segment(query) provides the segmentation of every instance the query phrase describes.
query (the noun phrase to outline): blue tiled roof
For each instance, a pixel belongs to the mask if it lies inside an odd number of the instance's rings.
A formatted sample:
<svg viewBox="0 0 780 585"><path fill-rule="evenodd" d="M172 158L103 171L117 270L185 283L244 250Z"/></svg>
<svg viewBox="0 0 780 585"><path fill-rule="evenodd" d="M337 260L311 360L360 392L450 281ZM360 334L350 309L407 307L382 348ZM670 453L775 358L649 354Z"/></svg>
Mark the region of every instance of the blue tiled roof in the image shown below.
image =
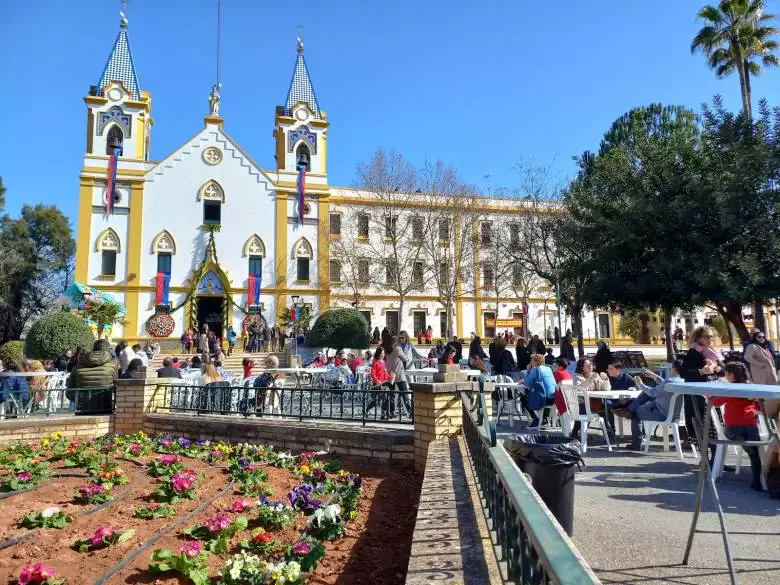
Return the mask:
<svg viewBox="0 0 780 585"><path fill-rule="evenodd" d="M97 95L103 95L103 87L107 85L112 81L121 81L133 100L140 100L139 86L127 35L127 30L126 21L122 21L119 34L114 44L112 51L97 85Z"/></svg>
<svg viewBox="0 0 780 585"><path fill-rule="evenodd" d="M285 113L288 116L292 114L292 110L296 103L302 101L307 103L309 108L313 113L317 119L321 119L321 114L313 87L308 72L303 54L302 47L300 47L298 53L295 68L286 100Z"/></svg>

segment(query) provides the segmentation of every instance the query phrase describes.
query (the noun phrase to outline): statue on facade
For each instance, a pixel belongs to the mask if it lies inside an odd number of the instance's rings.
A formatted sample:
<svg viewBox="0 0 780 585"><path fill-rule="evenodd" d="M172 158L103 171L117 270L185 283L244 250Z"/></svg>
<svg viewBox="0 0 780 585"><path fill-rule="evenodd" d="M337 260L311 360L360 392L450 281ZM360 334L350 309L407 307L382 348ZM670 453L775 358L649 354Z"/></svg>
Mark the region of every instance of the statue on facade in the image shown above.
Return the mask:
<svg viewBox="0 0 780 585"><path fill-rule="evenodd" d="M212 88L211 92L209 96L209 103L210 111L209 115L212 116L219 117L219 112L221 97L219 91L219 84L215 84Z"/></svg>

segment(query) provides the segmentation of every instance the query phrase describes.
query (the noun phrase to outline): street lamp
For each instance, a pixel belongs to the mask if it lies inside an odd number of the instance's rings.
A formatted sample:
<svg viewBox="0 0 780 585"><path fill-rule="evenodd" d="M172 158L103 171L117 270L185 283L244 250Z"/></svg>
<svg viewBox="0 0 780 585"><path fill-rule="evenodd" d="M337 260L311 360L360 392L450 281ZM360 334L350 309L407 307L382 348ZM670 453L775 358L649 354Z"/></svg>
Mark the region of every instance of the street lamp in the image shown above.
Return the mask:
<svg viewBox="0 0 780 585"><path fill-rule="evenodd" d="M298 324L298 312L300 295L291 295L293 306L292 310L294 311L293 330L293 337L295 353L294 355L298 356L297 340Z"/></svg>

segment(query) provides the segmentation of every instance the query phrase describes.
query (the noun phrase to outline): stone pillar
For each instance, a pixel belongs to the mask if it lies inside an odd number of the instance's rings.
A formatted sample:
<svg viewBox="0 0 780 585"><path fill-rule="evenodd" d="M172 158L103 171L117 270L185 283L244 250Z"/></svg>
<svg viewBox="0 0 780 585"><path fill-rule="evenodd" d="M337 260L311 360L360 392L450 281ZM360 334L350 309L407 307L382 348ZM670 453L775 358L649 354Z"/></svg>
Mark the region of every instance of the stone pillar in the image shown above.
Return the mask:
<svg viewBox="0 0 780 585"><path fill-rule="evenodd" d="M424 470L426 463L429 443L437 439L457 434L461 431L463 414L460 396L460 391L468 391L479 392L479 382L459 381L450 382L414 383L410 385L414 398L414 446L415 468L420 471ZM494 384L487 382L483 384L486 397L487 415L490 416L491 406L490 394L494 388ZM437 377L449 373L441 372Z"/></svg>
<svg viewBox="0 0 780 585"><path fill-rule="evenodd" d="M161 385L175 383L175 379L165 379L157 378L156 372L149 370L142 370L132 379L120 379L116 381L116 398L114 418L114 433L133 433L143 429L144 414L154 412L164 405L164 397L165 393Z"/></svg>

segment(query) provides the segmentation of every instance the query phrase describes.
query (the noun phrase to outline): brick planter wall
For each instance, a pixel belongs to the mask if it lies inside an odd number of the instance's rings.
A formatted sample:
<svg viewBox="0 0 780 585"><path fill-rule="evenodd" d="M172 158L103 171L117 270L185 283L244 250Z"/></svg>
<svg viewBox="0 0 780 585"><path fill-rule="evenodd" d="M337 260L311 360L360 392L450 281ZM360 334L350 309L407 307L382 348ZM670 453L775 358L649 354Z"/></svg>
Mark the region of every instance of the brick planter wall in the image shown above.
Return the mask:
<svg viewBox="0 0 780 585"><path fill-rule="evenodd" d="M62 432L65 437L93 437L103 435L112 431L113 415L97 415L95 416L56 416L41 418L33 418L4 420L0 424L0 444L21 441L37 441L49 436L56 431Z"/></svg>
<svg viewBox="0 0 780 585"><path fill-rule="evenodd" d="M149 434L165 432L206 440L241 441L269 444L275 447L292 451L324 449L328 441L332 441L330 451L335 454L355 456L378 461L399 461L410 465L414 458L414 434L412 429L399 429L344 423L333 421L302 422L278 419L196 415L151 413L143 416L143 430Z"/></svg>

